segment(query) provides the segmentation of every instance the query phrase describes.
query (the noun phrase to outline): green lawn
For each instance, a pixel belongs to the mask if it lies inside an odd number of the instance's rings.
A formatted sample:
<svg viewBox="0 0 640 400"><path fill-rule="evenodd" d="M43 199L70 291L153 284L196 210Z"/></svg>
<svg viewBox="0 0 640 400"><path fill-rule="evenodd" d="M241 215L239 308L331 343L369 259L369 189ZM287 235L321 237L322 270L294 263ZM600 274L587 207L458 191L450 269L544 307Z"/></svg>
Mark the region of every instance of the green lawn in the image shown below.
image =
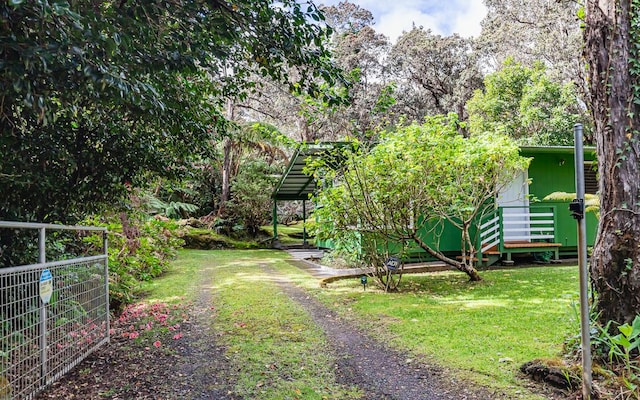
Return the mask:
<svg viewBox="0 0 640 400"><path fill-rule="evenodd" d="M303 244L303 230L304 223L301 221L296 222L296 223L289 225L278 224L277 230L280 243L289 245L292 244ZM263 231L273 237L273 227L274 226L270 225L260 227ZM315 243L315 238L307 236L307 241L312 244ZM309 228L307 228L307 235L309 235Z"/></svg>
<svg viewBox="0 0 640 400"><path fill-rule="evenodd" d="M330 286L322 295L330 304L338 305L345 313L356 314L375 331L399 347L426 356L439 364L457 369L476 382L494 387L518 390L522 382L516 377L519 365L536 358L554 358L560 355L564 340L578 332L579 326L573 315L572 306L578 299L579 284L577 267L557 267L523 268L482 272L484 282L471 283L461 273L449 272L405 276L399 293L386 294L378 291L363 291L358 281L339 282Z"/></svg>
<svg viewBox="0 0 640 400"><path fill-rule="evenodd" d="M150 297L165 301L190 297L199 275L210 275L214 303L218 313L216 327L241 373L236 391L244 396L265 399L292 398L357 398L357 391L336 384L332 370L333 361L324 350L327 341L302 308L287 298L260 265L279 271L327 304L358 323L393 346L451 369L460 377L512 394L514 398L535 398L517 376L520 364L535 358L551 358L559 356L564 340L579 331L570 306L578 297L578 273L576 267L545 267L487 271L482 273L484 281L472 284L460 273L449 272L404 276L399 293L385 293L368 287L365 292L357 279L335 282L326 289L319 288L317 280L284 262L287 253L268 250L183 251L167 275L147 286ZM277 380L284 373L292 377L291 381Z"/></svg>

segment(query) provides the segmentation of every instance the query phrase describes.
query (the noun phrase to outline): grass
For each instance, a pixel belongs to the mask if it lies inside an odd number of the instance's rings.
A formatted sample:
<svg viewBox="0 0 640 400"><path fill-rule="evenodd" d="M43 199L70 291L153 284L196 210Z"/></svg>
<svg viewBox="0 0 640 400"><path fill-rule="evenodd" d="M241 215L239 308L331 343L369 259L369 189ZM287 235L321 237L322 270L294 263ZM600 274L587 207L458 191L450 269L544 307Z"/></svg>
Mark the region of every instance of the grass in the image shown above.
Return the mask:
<svg viewBox="0 0 640 400"><path fill-rule="evenodd" d="M514 393L523 393L523 383L517 376L517 369L525 362L537 358L552 358L560 356L564 340L577 332L578 326L572 315L572 306L578 299L578 272L576 267L549 267L489 271L481 273L485 281L472 283L459 273L447 272L403 277L400 293L387 294L377 291L364 291L357 280L333 284L322 296L328 302L341 307L343 311L358 315L380 334L389 338L396 346L414 353L427 356L440 365L452 368L478 383Z"/></svg>
<svg viewBox="0 0 640 400"><path fill-rule="evenodd" d="M296 222L296 223L289 225L278 224L277 230L280 243L288 245L293 244L301 244L303 241L303 227L304 223L301 221ZM267 226L262 226L261 229L270 236L273 236L273 228L272 224ZM315 238L308 236L307 239L310 244L315 243ZM309 235L309 230L307 227L307 235ZM308 220L307 224L310 222Z"/></svg>
<svg viewBox="0 0 640 400"><path fill-rule="evenodd" d="M183 302L186 300L194 300L198 292L196 289L200 281L199 276L206 272L206 260L213 254L209 251L185 250L180 250L178 254L178 258L172 262L170 267L161 277L148 281L142 283L138 291L144 298L148 302L157 302L172 303Z"/></svg>
<svg viewBox="0 0 640 400"><path fill-rule="evenodd" d="M182 251L169 274L146 287L149 300L170 301L181 297L193 301L195 284L205 278L213 291L213 300L218 313L213 328L220 334L218 340L228 348L227 354L238 371L235 393L244 398L275 399L348 399L359 398L361 394L356 390L336 383L333 367L335 361L327 350L327 339L302 308L284 295L269 273L265 272L262 266L277 270L287 270L291 268L284 261L285 253L270 250L224 251ZM299 281L306 275L299 275Z"/></svg>
<svg viewBox="0 0 640 400"><path fill-rule="evenodd" d="M286 253L268 250L228 251L182 251L168 275L147 285L150 297L167 302L190 297L199 275L208 274L218 313L216 326L229 350L228 354L240 371L236 392L246 398L274 399L297 398L319 399L358 398L357 391L336 384L332 369L333 361L325 350L327 340L302 308L287 298L260 265L276 270L315 295L326 304L338 310L393 346L450 369L457 376L504 392L513 398L537 399L518 376L519 365L536 358L556 358L561 353L564 340L579 331L571 307L578 297L578 273L576 267L543 267L485 271L482 282L472 283L461 273L447 272L404 276L399 293L384 293L369 287L365 292L357 279L332 283L328 289L320 289L316 279L285 262Z"/></svg>

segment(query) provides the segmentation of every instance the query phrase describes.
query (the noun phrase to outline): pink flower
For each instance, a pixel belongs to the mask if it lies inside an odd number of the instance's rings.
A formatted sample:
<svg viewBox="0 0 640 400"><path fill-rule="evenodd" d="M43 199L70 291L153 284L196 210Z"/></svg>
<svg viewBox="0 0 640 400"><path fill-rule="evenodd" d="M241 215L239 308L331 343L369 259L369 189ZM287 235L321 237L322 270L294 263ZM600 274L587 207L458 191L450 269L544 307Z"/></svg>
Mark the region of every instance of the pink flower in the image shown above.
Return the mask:
<svg viewBox="0 0 640 400"><path fill-rule="evenodd" d="M175 340L177 340L183 337L182 333L178 333L174 335L173 338Z"/></svg>
<svg viewBox="0 0 640 400"><path fill-rule="evenodd" d="M161 346L161 342L160 341L156 341L152 344L157 348L159 348Z"/></svg>
<svg viewBox="0 0 640 400"><path fill-rule="evenodd" d="M129 338L132 339L134 339L138 337L139 335L140 334L136 331L129 333Z"/></svg>

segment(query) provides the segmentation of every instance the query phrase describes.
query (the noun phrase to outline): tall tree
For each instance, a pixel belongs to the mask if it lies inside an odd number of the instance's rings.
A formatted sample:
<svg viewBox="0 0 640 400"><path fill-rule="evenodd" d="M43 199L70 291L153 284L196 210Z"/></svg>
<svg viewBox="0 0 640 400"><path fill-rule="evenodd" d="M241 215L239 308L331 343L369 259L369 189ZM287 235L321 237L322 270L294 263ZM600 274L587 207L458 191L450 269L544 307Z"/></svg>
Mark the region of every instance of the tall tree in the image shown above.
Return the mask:
<svg viewBox="0 0 640 400"><path fill-rule="evenodd" d="M404 33L393 47L389 56L389 71L397 81L398 89L398 102L394 108L397 112L417 121L421 121L427 115L447 114L451 112L458 113L460 120L466 120L465 104L475 90L482 86L482 75L479 69L477 54L474 52L472 39L465 39L456 34L449 36L437 35L421 27L415 27L410 31Z"/></svg>
<svg viewBox="0 0 640 400"><path fill-rule="evenodd" d="M319 140L340 140L348 136L360 136L372 131L373 127L384 124L389 120L386 111L393 102L393 88L388 85L384 69L385 56L389 49L388 39L373 29L373 16L370 11L348 1L343 1L334 6L322 6L321 10L325 17L327 26L331 27L333 32L328 43L335 64L344 70L349 80L348 95L349 103L336 105L330 103L320 96L306 94L292 95L271 79L259 79L259 84L255 92L249 95L246 100L237 104L237 112L242 108L243 117L252 120L263 119L274 125L297 141L312 142ZM337 97L347 96L347 91L334 85L321 85L321 91Z"/></svg>
<svg viewBox="0 0 640 400"><path fill-rule="evenodd" d="M631 322L640 311L640 247L637 242L640 234L640 111L640 2L636 0L588 0L586 4L585 54L588 64L591 104L595 128L601 201L598 232L590 263L592 283L597 292L597 306L601 323L615 321L619 323Z"/></svg>
<svg viewBox="0 0 640 400"><path fill-rule="evenodd" d="M487 14L482 23L482 31L477 44L483 49L483 54L497 70L509 57L527 66L532 66L536 62L543 62L549 70L553 79L562 82L572 81L581 86L584 79L584 67L581 59L582 37L578 15L581 6L578 1L570 0L530 0L525 2L517 0L485 0Z"/></svg>
<svg viewBox="0 0 640 400"><path fill-rule="evenodd" d="M347 151L344 171L337 175L318 176L338 184L320 191L317 202L323 206L316 210L319 234L347 244L355 238L364 245L362 249L367 262L374 268L379 250L392 249L402 243L410 242L418 246L431 256L465 273L474 281L482 279L474 267L475 241L471 236L471 227L478 217L494 209L493 200L519 172L526 168L528 160L519 156L517 144L505 135L484 132L464 139L457 131L458 121L453 117L436 116L428 118L423 125L414 124L391 132L381 132L380 142L370 150L364 149L354 154ZM463 258L460 262L439 250L439 231L444 223L457 227L460 231ZM320 174L327 174L331 167L320 162L316 167ZM371 238L381 239L372 246L366 246Z"/></svg>
<svg viewBox="0 0 640 400"><path fill-rule="evenodd" d="M470 128L473 132L492 131L503 132L525 145L569 145L573 143L572 126L584 115L577 102L575 87L571 82L562 85L552 80L548 74L545 66L540 62L535 62L531 68L507 58L499 70L486 76L484 90L477 90L467 104Z"/></svg>

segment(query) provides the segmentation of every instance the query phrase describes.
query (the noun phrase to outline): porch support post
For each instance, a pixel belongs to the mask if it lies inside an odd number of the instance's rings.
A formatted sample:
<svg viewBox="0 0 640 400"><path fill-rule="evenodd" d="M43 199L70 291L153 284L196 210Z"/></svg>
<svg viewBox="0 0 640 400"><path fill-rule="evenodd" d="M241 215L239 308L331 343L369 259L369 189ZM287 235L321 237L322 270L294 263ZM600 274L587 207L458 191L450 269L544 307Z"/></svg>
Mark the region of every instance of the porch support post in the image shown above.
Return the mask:
<svg viewBox="0 0 640 400"><path fill-rule="evenodd" d="M303 244L305 247L307 244L307 240L306 221L306 200L303 200Z"/></svg>
<svg viewBox="0 0 640 400"><path fill-rule="evenodd" d="M273 226L273 240L277 240L278 238L277 225L278 225L277 218L277 201L274 197L273 202L272 220Z"/></svg>

